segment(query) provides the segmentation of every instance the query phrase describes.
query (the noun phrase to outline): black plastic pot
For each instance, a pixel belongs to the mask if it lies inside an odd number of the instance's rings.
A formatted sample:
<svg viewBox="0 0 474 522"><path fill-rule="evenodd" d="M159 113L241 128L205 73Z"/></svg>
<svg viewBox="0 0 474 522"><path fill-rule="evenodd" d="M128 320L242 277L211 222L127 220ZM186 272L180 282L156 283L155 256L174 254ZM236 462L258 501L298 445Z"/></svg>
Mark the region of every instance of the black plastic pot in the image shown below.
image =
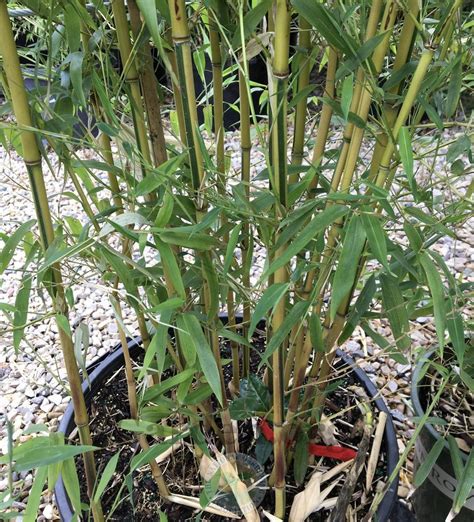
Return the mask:
<svg viewBox="0 0 474 522"><path fill-rule="evenodd" d="M422 522L444 522L451 508L457 486L448 443L446 441L442 451L424 483L414 493L413 500L417 521ZM429 393L429 377L425 376L419 381L422 370L427 361L433 358L438 351L433 350L417 364L413 375L411 396L414 412L417 417L422 417L425 413L430 398ZM415 471L425 459L432 447L441 437L432 424L425 424L415 443L415 456L414 465ZM465 506L454 520L456 522L472 522L474 518L474 488ZM467 455L463 454L463 465L467 463Z"/></svg>
<svg viewBox="0 0 474 522"><path fill-rule="evenodd" d="M398 461L398 448L395 429L390 413L378 390L367 375L354 362L350 357L338 351L338 355L341 360L340 364L350 367L355 378L360 383L379 411L385 411L388 416L383 441L382 450L386 453L387 463L387 476L392 473ZM122 348L119 343L110 354L95 362L88 371L89 381L84 381L82 386L87 405L89 405L93 396L101 387L104 382L124 364ZM388 522L397 500L398 475L387 491L378 509L375 521L380 522ZM61 477L59 477L55 489L56 502L62 522L71 522L73 511ZM61 421L58 430L67 436L75 429L74 414L71 402L67 408ZM128 343L131 358L136 357L141 349L140 338L135 338Z"/></svg>

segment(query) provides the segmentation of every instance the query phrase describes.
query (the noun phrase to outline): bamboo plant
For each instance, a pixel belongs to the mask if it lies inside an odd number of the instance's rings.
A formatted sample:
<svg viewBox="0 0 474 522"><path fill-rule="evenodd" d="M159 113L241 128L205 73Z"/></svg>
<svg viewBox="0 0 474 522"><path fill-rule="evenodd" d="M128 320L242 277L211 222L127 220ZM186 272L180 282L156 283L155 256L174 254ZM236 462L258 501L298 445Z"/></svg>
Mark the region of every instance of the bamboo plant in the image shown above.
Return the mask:
<svg viewBox="0 0 474 522"><path fill-rule="evenodd" d="M47 131L65 120L58 103L47 108L25 88L6 1L0 0L0 49L5 96L15 118L1 126L17 130L35 207L42 248L29 262L36 263L35 283L47 286L58 327L80 441L77 451L66 455L64 441L45 436L30 441L35 452L45 443L60 445L56 460L37 465L37 491L54 486L58 462L63 476L75 476L70 457L83 453L87 490L82 504L72 502L77 517L87 502L90 518L97 522L105 518L103 493L118 464L118 456L105 466L99 449L93 447L74 344L79 334L70 328L66 295L74 284L61 276L74 263L82 263L95 273L111 302L123 351L130 415L119 423L122 430L136 433L140 452L121 472L125 478L119 496L140 466L150 467L164 512L170 502L213 513L230 515L218 502L220 490L231 491L240 510L248 520L257 520L259 515L239 470L238 453L254 451L240 445L246 418L272 428L272 454L265 467L272 498L267 503L276 519L303 520L293 487L310 492L308 443L318 441L334 374L335 351L359 328L399 362L410 358L410 319L432 310L440 343L453 332L450 316L460 317L449 295L458 291L451 279L446 287L446 267L431 245L470 216L469 194L461 196L440 215L430 199L432 187L418 186L414 168L414 143L424 127L419 118L432 115L445 79L453 75L446 94L449 115L463 88L453 65L442 78L436 75L437 62L458 51L463 35L459 28L460 0L448 4L384 1L324 4L307 0L159 2L112 0L109 6L97 1L90 12L83 2L24 2L59 35L60 54L48 57L49 76L58 67L70 78L70 85L53 83L54 92L72 103L74 116L91 108L98 132L75 139L72 132ZM61 215L51 215L42 163L56 153L74 193L85 215L78 234ZM183 440L195 459L187 471L203 488L200 498L175 492L159 455L170 455ZM372 409L367 402L359 408L365 425L360 454L348 471L332 516L346 512L374 430ZM211 63L212 136L198 117L195 82L203 50ZM238 91L240 159L236 167L226 157L225 111L228 88ZM251 66L257 46L261 68L269 64L266 119L257 120L262 108L254 106ZM29 316L26 309L12 319L16 345L20 343ZM142 337L143 357L134 362L128 350L128 338L137 333ZM372 318L388 321L393 339L385 342L371 325ZM3 270L26 233L26 227L2 253ZM153 48L170 81L160 86L154 75ZM322 93L312 93L312 76L318 67L326 74ZM249 271L257 248L266 261L256 279ZM24 457L20 444L7 459L11 473ZM36 518L39 494L28 503L27 521ZM390 483L386 483L367 510L373 514ZM255 173L252 156L261 152L266 164ZM97 160L82 160L78 148L92 149ZM267 335L262 353L255 348L257 331ZM258 444L269 445L262 426L257 429ZM400 245L391 233L402 224L404 232ZM31 278L24 281L22 292L31 291ZM133 316L136 333L124 324ZM69 496L78 499L76 494L69 479ZM95 454L101 463L96 477ZM211 474L205 471L210 464L217 466Z"/></svg>

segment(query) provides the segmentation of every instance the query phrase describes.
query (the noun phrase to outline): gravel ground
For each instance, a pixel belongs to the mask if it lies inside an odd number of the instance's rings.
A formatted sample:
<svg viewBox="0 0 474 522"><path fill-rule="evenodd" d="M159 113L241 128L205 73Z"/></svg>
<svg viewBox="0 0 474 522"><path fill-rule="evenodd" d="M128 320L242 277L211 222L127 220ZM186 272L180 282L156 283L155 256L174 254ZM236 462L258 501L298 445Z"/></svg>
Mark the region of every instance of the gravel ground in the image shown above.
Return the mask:
<svg viewBox="0 0 474 522"><path fill-rule="evenodd" d="M18 354L13 350L12 339L5 316L0 312L0 430L1 441L0 453L6 453L7 441L5 434L7 420L13 423L13 437L16 442L29 437L22 432L33 425L43 423L54 430L69 401L64 386L65 371L61 364L57 327L51 319L42 319L48 308L48 297L32 291L29 319L39 321L26 329L25 339ZM396 363L384 355L358 328L353 337L345 344L345 349L355 357L382 390L392 411L400 436L399 442L401 451L414 430L410 421L409 388L411 376L411 366ZM88 273L87 267L72 266L66 276L74 279L75 306L71 313L72 325L82 321L87 323L90 334L89 362L107 353L118 341L117 330L109 301L96 275ZM23 222L34 217L34 210L27 184L27 177L23 163L15 153L0 149L0 231L8 236ZM466 226L459 231L459 239L444 238L435 247L456 275L465 280L474 281L473 243L474 239L472 227ZM51 156L52 172L46 168L46 183L54 214L60 213L86 221L77 202L60 196L66 190L55 159ZM0 303L13 304L19 287L24 259L23 253L17 253L9 269L0 278ZM429 347L435 343L434 325L426 318L419 318L413 325L411 335L414 345ZM448 200L451 192L442 180L450 173L443 159L439 159L435 170L440 184L435 195ZM240 153L237 133L228 135L227 149L235 169L239 167ZM25 471L14 478L17 487L22 491L22 503L26 503L33 476ZM57 519L50 496L44 496L39 521ZM400 493L404 498L410 495L411 464L408 463L401 477ZM252 154L254 175L264 159L262 152L254 150ZM390 331L386 323L380 322L372 326L386 338L390 338ZM257 275L263 264L263 256L257 249L253 276ZM453 139L459 131L452 129L445 133L445 139ZM0 491L7 489L7 479L0 475ZM125 319L126 326L133 332L136 328L131 320ZM423 182L424 168L420 163L418 182ZM20 503L17 507L21 509L25 505ZM336 146L338 136L333 137ZM456 187L461 189L465 182ZM91 153L81 153L86 157Z"/></svg>

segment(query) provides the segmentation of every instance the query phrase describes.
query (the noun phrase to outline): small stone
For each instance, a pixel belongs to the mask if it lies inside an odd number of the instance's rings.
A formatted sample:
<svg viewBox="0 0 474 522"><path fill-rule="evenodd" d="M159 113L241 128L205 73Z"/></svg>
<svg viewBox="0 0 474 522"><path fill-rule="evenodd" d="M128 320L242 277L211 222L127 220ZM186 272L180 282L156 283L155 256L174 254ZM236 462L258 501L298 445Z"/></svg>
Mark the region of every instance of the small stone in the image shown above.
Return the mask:
<svg viewBox="0 0 474 522"><path fill-rule="evenodd" d="M48 399L45 398L42 403L41 402L40 408L43 412L48 413L53 409L54 405L54 404L49 402Z"/></svg>
<svg viewBox="0 0 474 522"><path fill-rule="evenodd" d="M402 498L407 498L410 491L408 487L401 485L398 488L398 496Z"/></svg>
<svg viewBox="0 0 474 522"><path fill-rule="evenodd" d="M396 372L397 370L398 375L403 375L411 369L411 367L409 364L405 364L397 363L395 367Z"/></svg>
<svg viewBox="0 0 474 522"><path fill-rule="evenodd" d="M50 504L48 504L44 507L43 512L43 516L48 520L52 520L54 515L53 506Z"/></svg>
<svg viewBox="0 0 474 522"><path fill-rule="evenodd" d="M387 376L390 375L391 371L388 365L384 364L381 368L381 372L385 375Z"/></svg>
<svg viewBox="0 0 474 522"><path fill-rule="evenodd" d="M35 397L36 394L34 390L29 386L25 389L24 393L27 397L31 398Z"/></svg>
<svg viewBox="0 0 474 522"><path fill-rule="evenodd" d="M398 388L398 385L396 381L392 380L388 381L387 385L389 389L392 393L396 392Z"/></svg>
<svg viewBox="0 0 474 522"><path fill-rule="evenodd" d="M11 410L7 413L7 420L11 422L12 422L14 418L15 418L18 413L18 410L15 408Z"/></svg>
<svg viewBox="0 0 474 522"><path fill-rule="evenodd" d="M53 394L48 397L49 401L50 401L57 406L62 403L62 396L59 394Z"/></svg>

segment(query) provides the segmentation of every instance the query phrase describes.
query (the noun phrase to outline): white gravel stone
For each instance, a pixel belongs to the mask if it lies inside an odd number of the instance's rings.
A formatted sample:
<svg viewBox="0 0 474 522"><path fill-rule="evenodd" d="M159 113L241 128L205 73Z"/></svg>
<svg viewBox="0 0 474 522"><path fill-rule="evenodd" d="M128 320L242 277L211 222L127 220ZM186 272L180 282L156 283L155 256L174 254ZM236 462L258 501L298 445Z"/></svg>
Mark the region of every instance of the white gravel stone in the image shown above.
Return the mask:
<svg viewBox="0 0 474 522"><path fill-rule="evenodd" d="M43 510L43 514L44 518L48 520L52 520L54 516L54 512L53 507L51 504L47 504L44 508Z"/></svg>

